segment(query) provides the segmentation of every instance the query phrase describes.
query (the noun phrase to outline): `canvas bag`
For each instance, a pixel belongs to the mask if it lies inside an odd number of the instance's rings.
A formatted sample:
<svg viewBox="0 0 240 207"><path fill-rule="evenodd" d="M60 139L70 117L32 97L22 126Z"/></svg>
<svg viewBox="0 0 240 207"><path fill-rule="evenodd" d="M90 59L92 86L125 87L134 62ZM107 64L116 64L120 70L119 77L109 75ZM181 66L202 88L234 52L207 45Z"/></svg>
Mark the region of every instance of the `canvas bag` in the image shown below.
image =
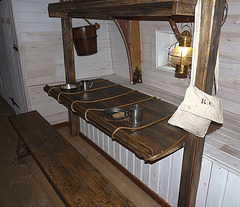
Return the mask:
<svg viewBox="0 0 240 207"><path fill-rule="evenodd" d="M191 82L189 86L186 91L185 96L183 101L178 108L171 118L169 119L168 123L172 125L177 126L197 136L201 137L205 136L210 125L212 121L219 123L223 123L223 109L221 99L217 95L213 96L207 94L195 87L196 66L197 62L198 50L199 35L201 14L200 15L201 7L201 0L199 0L196 6L195 15L195 29L193 49L192 68L192 75ZM219 54L217 54L216 64L215 69L215 78L216 94L218 90L218 84L219 62Z"/></svg>

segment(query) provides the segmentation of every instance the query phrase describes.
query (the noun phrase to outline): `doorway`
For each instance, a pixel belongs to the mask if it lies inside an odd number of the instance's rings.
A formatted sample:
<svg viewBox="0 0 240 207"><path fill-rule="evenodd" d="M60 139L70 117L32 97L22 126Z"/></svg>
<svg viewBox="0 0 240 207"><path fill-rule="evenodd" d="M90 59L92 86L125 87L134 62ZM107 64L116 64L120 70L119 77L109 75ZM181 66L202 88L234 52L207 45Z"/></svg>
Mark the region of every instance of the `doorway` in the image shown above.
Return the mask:
<svg viewBox="0 0 240 207"><path fill-rule="evenodd" d="M22 113L27 111L27 107L22 75L19 55L14 22L12 10L11 0L0 1L0 64L0 82L1 80L0 88L1 86L0 92L3 98L10 104L17 114Z"/></svg>

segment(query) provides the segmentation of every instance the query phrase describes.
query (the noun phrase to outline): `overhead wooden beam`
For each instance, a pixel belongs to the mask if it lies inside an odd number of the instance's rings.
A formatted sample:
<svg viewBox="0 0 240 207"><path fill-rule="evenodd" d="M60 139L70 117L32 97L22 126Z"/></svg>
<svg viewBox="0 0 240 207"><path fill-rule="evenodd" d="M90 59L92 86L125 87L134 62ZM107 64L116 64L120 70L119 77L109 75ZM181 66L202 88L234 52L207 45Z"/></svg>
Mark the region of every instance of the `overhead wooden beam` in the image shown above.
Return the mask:
<svg viewBox="0 0 240 207"><path fill-rule="evenodd" d="M67 14L68 16L81 18L83 17L87 17L103 19L114 17L127 17L131 18L142 17L152 17L180 15L190 16L194 16L195 1L188 1L180 0L182 1L174 0L150 0L147 2L138 1L134 0L127 0L115 1L103 0L101 1L72 1L61 3L57 3L49 4L48 8L50 17L63 17Z"/></svg>
<svg viewBox="0 0 240 207"><path fill-rule="evenodd" d="M114 20L123 38L126 49L128 60L129 65L130 83L131 84L141 83L142 81L141 59L141 51L140 30L139 21L128 20L124 20L116 19L118 20Z"/></svg>
<svg viewBox="0 0 240 207"><path fill-rule="evenodd" d="M225 0L202 0L201 17L200 37L199 44L200 45L198 53L198 59L195 84L198 88L207 93L211 95L213 84L217 53L218 52L221 24L223 17L223 12ZM200 174L202 159L205 138L200 138L191 134L186 140L185 143L183 159L181 178L179 195L178 206L181 207L194 207L195 205Z"/></svg>
<svg viewBox="0 0 240 207"><path fill-rule="evenodd" d="M72 18L66 16L61 18L62 30L62 35L63 47L64 55L65 75L66 83L75 83L76 81L75 71L74 54L73 42L72 29ZM69 118L69 123L70 131L72 136L78 135L79 131L79 119L77 115L75 114L70 110L68 110ZM69 0L61 0L61 2L67 1Z"/></svg>

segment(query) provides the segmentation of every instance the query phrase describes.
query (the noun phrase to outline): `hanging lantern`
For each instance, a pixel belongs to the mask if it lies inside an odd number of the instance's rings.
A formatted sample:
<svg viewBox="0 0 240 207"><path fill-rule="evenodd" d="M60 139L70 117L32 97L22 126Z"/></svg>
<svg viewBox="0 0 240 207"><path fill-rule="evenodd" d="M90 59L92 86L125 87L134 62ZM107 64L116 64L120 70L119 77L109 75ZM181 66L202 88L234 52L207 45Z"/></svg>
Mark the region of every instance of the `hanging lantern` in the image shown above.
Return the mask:
<svg viewBox="0 0 240 207"><path fill-rule="evenodd" d="M192 39L192 35L190 31L186 30L181 33L179 42L173 44L169 49L169 51L168 56L169 54L169 63L175 67L175 77L182 78L186 78L192 62L192 49L191 45Z"/></svg>

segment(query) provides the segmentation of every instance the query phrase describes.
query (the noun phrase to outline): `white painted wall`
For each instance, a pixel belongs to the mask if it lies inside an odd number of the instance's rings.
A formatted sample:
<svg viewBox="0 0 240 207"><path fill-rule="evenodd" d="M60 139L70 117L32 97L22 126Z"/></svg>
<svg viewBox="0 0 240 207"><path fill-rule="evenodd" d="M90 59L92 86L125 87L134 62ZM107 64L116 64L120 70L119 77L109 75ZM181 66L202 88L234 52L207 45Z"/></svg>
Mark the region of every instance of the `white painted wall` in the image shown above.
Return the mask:
<svg viewBox="0 0 240 207"><path fill-rule="evenodd" d="M224 128L206 139L203 163L197 202L197 206L239 206L240 201L238 196L240 179L236 172L240 172L240 153L239 149L240 137L239 127L235 124L240 124L239 100L240 82L239 70L240 18L239 10L240 4L237 0L229 0L229 16L222 30L220 49L220 87L219 94L223 100L226 113L231 114L233 118L228 118ZM64 83L64 72L60 20L56 18L48 18L47 7L51 0L11 0L13 8L19 47L21 64L23 71L24 81L29 110L36 109L52 123L67 121L67 110L53 99L48 97L42 88L46 84ZM176 206L177 202L182 156L182 150L152 165L145 164L130 152L111 140L95 128L81 120L81 125L83 132L137 177L172 205ZM77 79L101 75L115 74L129 79L127 58L123 42L114 22L96 21L102 25L98 33L99 54L87 57L76 57L76 63ZM143 89L149 94L161 92L162 98L178 105L189 83L188 79L182 80L174 78L174 73L164 69L156 69L155 56L155 29L170 31L170 27L167 22L147 22L141 22L142 57L143 79L144 83L156 87L157 91L146 85ZM85 23L79 19L73 22L74 26L80 26Z"/></svg>
<svg viewBox="0 0 240 207"><path fill-rule="evenodd" d="M222 128L216 132L206 137L206 142L204 152L201 175L196 206L200 207L235 206L240 206L239 191L240 193L240 131L240 109L240 67L240 53L240 2L237 0L228 0L229 8L227 20L222 29L220 41L220 66L219 89L218 94L223 101L224 111L224 124ZM151 95L158 96L157 90L159 90L160 97L174 104L179 104L190 81L189 79L178 79L174 77L174 72L164 68L156 69L156 41L155 34L156 30L172 32L168 22L157 22L143 21L140 23L141 29L141 39L142 61L143 81L146 85L142 87L138 85L133 87L143 91ZM173 157L182 155L179 152L165 159L172 159L171 161L162 160L167 166L163 174L159 169L157 174L161 177L164 173L169 175L162 186L158 183L152 182L150 176L149 187L152 189L173 206L176 206L177 198L177 194L179 182L178 172L180 167L173 171L174 167L181 165L181 158L173 161ZM112 48L113 59L124 56L119 52L124 53L124 45L122 44ZM114 74L127 78L129 78L123 74L127 71L115 65ZM141 167L143 172L148 172L149 166L141 163ZM113 24L109 23L110 31L115 29ZM120 62L126 62L126 58L119 61ZM116 36L110 38L119 38ZM122 48L117 50L114 48Z"/></svg>
<svg viewBox="0 0 240 207"><path fill-rule="evenodd" d="M43 90L44 85L60 84L65 82L65 74L64 69L62 41L61 22L60 18L49 18L48 13L48 4L54 2L50 0L37 0L33 1L25 0L10 0L12 1L15 24L19 47L20 58L27 99L28 110L38 110L51 123L55 123L67 121L67 112L66 108L56 103L56 101L49 98ZM102 27L97 31L98 39L98 53L93 55L80 57L75 54L76 72L77 79L85 78L95 76L113 74L108 24L107 21L101 21L97 21ZM73 27L83 26L87 25L86 21L73 19ZM95 20L91 20L94 24Z"/></svg>
<svg viewBox="0 0 240 207"><path fill-rule="evenodd" d="M219 89L218 95L222 99L225 112L226 111L235 114L240 115L240 66L239 68L240 60L240 11L240 2L237 0L229 0L228 18L222 28L220 40L220 66ZM190 79L178 79L174 77L174 72L164 68L156 69L156 30L167 32L172 32L171 28L168 22L150 21L140 21L141 31L141 42L142 60L143 82L149 85L169 92L177 95L184 96L185 91L190 82ZM113 46L112 51L113 58L118 59L117 61L122 63L126 62L126 58L120 61L119 58L123 58L124 48L124 44ZM119 68L116 64L114 68L114 73L123 77L128 78L125 74L127 70L123 68L123 64ZM116 31L115 27L111 22L110 25L111 31ZM111 35L112 42L119 38L116 34L113 38Z"/></svg>
<svg viewBox="0 0 240 207"><path fill-rule="evenodd" d="M161 160L153 164L146 164L141 160L137 158L134 154L107 136L84 120L80 118L80 125L83 133L99 146L146 185L155 192L172 206L177 206L181 171L182 157L183 151L182 149L164 159ZM240 177L223 168L217 164L204 157L202 163L201 175L199 185L196 204L196 207L239 207L240 203L240 198L239 194L240 190Z"/></svg>
<svg viewBox="0 0 240 207"><path fill-rule="evenodd" d="M129 68L127 55L125 46L123 40L119 31L114 21L109 21L110 38L111 44L112 59L113 67L113 73L119 76L124 77L128 79L130 78L129 72Z"/></svg>

